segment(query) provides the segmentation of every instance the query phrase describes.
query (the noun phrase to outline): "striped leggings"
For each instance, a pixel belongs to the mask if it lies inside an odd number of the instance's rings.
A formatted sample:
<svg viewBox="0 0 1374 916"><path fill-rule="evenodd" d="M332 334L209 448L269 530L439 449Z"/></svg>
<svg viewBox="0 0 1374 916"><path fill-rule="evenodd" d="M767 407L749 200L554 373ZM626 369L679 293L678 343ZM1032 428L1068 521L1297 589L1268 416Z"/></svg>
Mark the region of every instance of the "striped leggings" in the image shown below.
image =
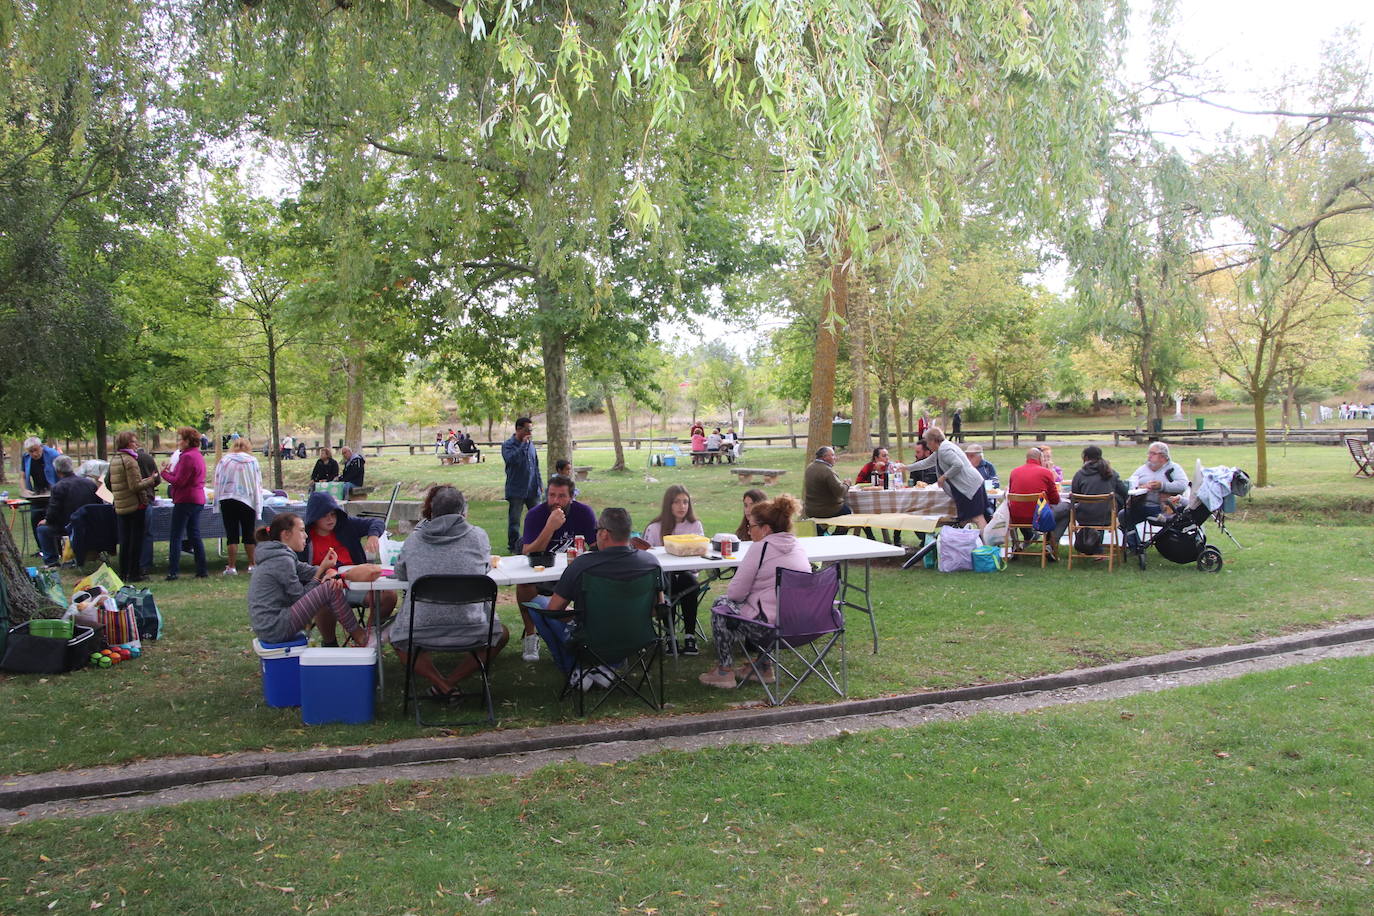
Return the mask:
<svg viewBox="0 0 1374 916"><path fill-rule="evenodd" d="M329 611L346 632L351 633L359 628L359 622L348 603L345 590L332 585L322 583L310 589L287 610L292 626L298 630L305 630L321 611Z"/></svg>

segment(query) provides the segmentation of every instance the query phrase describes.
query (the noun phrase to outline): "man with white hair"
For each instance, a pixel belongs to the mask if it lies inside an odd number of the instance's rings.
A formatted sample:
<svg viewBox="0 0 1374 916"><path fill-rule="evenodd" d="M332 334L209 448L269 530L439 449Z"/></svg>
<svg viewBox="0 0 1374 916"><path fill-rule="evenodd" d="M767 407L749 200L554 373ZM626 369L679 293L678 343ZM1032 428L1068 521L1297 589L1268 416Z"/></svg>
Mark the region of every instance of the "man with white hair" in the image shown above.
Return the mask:
<svg viewBox="0 0 1374 916"><path fill-rule="evenodd" d="M57 479L51 490L51 496L43 517L36 522L36 536L45 565L50 568L59 566L61 539L72 514L84 505L102 502L97 494L98 483L89 477L75 475L72 461L68 456L60 455L54 460L54 469Z"/></svg>
<svg viewBox="0 0 1374 916"><path fill-rule="evenodd" d="M351 489L364 486L365 462L360 450L355 453L354 449L346 446L341 449L341 456L345 461L340 475L339 480L347 485L345 489L345 499Z"/></svg>
<svg viewBox="0 0 1374 916"><path fill-rule="evenodd" d="M839 478L834 469L836 459L835 450L830 446L822 446L816 450L813 461L806 468L803 479L804 501L804 513L811 518L829 518L852 513L845 500L848 494L848 485ZM847 529L837 529L839 534L847 533Z"/></svg>
<svg viewBox="0 0 1374 916"><path fill-rule="evenodd" d="M1171 460L1169 445L1160 441L1154 441L1148 446L1146 463L1140 466L1127 480L1130 491L1143 490L1143 493L1133 493L1130 502L1119 514L1120 524L1126 536L1126 547L1133 551L1138 550L1139 542L1135 529L1139 522L1161 515L1163 497L1181 495L1188 487L1188 479L1182 467Z"/></svg>
<svg viewBox="0 0 1374 916"><path fill-rule="evenodd" d="M31 436L24 441L23 446L24 453L21 460L22 475L20 485L22 497L45 496L56 482L54 462L60 454L57 449L45 445L37 436ZM31 523L36 541L38 522L42 512L36 504L30 508Z"/></svg>

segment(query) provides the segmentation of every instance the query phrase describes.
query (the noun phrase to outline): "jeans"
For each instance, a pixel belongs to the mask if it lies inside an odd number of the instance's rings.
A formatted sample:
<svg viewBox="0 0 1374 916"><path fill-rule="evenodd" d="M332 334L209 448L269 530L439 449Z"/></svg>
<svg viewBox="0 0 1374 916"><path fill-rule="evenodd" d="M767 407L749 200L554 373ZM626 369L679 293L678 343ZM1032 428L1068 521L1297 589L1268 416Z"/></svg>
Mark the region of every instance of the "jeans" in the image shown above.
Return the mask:
<svg viewBox="0 0 1374 916"><path fill-rule="evenodd" d="M44 562L48 565L56 565L60 560L60 552L61 532L49 524L37 525L35 531L38 544Z"/></svg>
<svg viewBox="0 0 1374 916"><path fill-rule="evenodd" d="M516 555L521 552L522 540L520 529L522 510L532 509L537 504L537 499L531 495L521 498L508 498L508 524L507 533L509 550L511 555Z"/></svg>
<svg viewBox="0 0 1374 916"><path fill-rule="evenodd" d="M169 560L168 575L175 576L179 573L180 558L183 539L190 540L195 561L196 575L202 577L208 574L205 551L200 532L200 516L205 506L191 503L179 503L173 505L169 546Z"/></svg>

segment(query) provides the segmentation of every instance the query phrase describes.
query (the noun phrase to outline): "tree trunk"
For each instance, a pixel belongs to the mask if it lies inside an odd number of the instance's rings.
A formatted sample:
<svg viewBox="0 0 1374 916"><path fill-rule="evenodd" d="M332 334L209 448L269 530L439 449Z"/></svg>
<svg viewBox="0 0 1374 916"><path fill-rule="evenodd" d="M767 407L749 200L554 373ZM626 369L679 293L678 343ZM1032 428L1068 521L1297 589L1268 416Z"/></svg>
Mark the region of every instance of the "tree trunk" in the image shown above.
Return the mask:
<svg viewBox="0 0 1374 916"><path fill-rule="evenodd" d="M213 441L215 453L215 463L217 466L223 455L223 438L221 430L222 404L220 392L216 391L213 401L213 430L214 434Z"/></svg>
<svg viewBox="0 0 1374 916"><path fill-rule="evenodd" d="M813 453L822 446L832 444L832 418L834 414L834 395L840 333L847 314L848 304L848 268L851 251L845 246L839 260L832 263L830 270L830 283L823 301L813 362L812 384L808 430L808 452ZM843 234L841 227L836 229L837 235Z"/></svg>
<svg viewBox="0 0 1374 916"><path fill-rule="evenodd" d="M886 388L879 390L878 397L878 446L891 448L888 423L889 397Z"/></svg>
<svg viewBox="0 0 1374 916"><path fill-rule="evenodd" d="M29 579L26 569L27 562L22 556L7 525L0 525L0 575L3 579L7 595L6 602L8 609L9 625L13 626L33 618L38 613L38 596ZM22 524L28 524L28 519L23 519Z"/></svg>
<svg viewBox="0 0 1374 916"><path fill-rule="evenodd" d="M785 406L786 414L786 420L790 438L795 447L795 436L794 413L790 403Z"/></svg>
<svg viewBox="0 0 1374 916"><path fill-rule="evenodd" d="M894 397L891 401L894 423L894 432L896 455L898 461L902 461L904 453L903 446L903 439L901 421L901 400Z"/></svg>
<svg viewBox="0 0 1374 916"><path fill-rule="evenodd" d="M332 436L333 416L332 411L325 413L323 419L323 445L327 447L332 447Z"/></svg>
<svg viewBox="0 0 1374 916"><path fill-rule="evenodd" d="M5 441L3 437L0 437L0 484L7 484L8 481L6 468L8 459L8 454L5 447ZM17 474L19 465L15 465Z"/></svg>
<svg viewBox="0 0 1374 916"><path fill-rule="evenodd" d="M97 457L102 460L107 460L107 418L103 400L98 399L95 408L95 430Z"/></svg>
<svg viewBox="0 0 1374 916"><path fill-rule="evenodd" d="M624 450L621 435L619 421L613 397L608 393L605 397L607 412L610 423L615 455L615 461L611 469L613 471L625 471Z"/></svg>
<svg viewBox="0 0 1374 916"><path fill-rule="evenodd" d="M275 332L269 323L266 328L268 371L269 424L270 428L269 446L273 485L274 489L283 489L283 482L281 460L278 387L277 372L277 348L275 342Z"/></svg>
<svg viewBox="0 0 1374 916"><path fill-rule="evenodd" d="M852 344L850 348L851 368L854 379L851 403L852 407L851 448L856 450L859 454L867 454L871 447L871 432L870 405L871 401L870 384L865 347L862 340L851 333ZM884 392L879 392L880 399Z"/></svg>
<svg viewBox="0 0 1374 916"><path fill-rule="evenodd" d="M346 386L346 409L344 443L355 449L361 449L364 417L364 361L367 343L363 340L350 341L354 349L345 357Z"/></svg>
<svg viewBox="0 0 1374 916"><path fill-rule="evenodd" d="M1267 448L1264 392L1251 390L1253 401L1253 414L1256 436L1255 448L1256 452L1256 466L1253 480L1255 486L1262 487L1267 486Z"/></svg>
<svg viewBox="0 0 1374 916"><path fill-rule="evenodd" d="M914 431L917 427L914 415L914 406L915 398L908 398L906 401L906 407L907 431Z"/></svg>
<svg viewBox="0 0 1374 916"><path fill-rule="evenodd" d="M559 308L556 288L551 280L541 277L537 282L537 300L541 318L540 326L541 352L543 360L546 413L545 424L547 432L546 455L546 468L551 469L557 459L567 457L570 461L572 456L571 420L566 363L566 338L558 318Z"/></svg>

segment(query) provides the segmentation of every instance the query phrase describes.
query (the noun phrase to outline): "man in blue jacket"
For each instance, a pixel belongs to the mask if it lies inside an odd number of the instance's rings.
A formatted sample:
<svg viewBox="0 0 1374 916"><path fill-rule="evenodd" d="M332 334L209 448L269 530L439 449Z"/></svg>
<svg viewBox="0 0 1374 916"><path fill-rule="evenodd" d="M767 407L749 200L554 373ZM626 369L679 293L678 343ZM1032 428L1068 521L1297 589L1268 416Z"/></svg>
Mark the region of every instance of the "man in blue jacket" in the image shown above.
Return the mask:
<svg viewBox="0 0 1374 916"><path fill-rule="evenodd" d="M30 437L23 442L24 454L21 461L22 469L21 492L24 496L38 496L48 494L57 481L54 463L60 453L54 448L44 445L38 437ZM35 543L38 543L38 523L44 514L44 508L34 503L30 508L31 523L34 534Z"/></svg>
<svg viewBox="0 0 1374 916"><path fill-rule="evenodd" d="M508 521L507 538L510 555L520 554L523 543L520 528L522 510L532 509L538 502L542 494L541 474L536 450L532 440L532 420L528 417L519 417L516 422L514 434L502 443L501 449L506 471L505 498L508 503Z"/></svg>

